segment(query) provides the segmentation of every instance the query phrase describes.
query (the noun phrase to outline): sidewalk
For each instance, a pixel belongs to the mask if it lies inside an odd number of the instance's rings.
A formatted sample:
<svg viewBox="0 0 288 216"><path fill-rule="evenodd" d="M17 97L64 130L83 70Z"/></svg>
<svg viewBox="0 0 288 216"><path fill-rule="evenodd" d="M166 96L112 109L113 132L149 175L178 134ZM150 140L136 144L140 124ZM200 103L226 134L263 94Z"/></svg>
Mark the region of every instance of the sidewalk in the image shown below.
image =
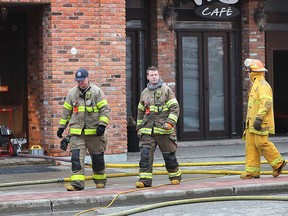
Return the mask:
<svg viewBox="0 0 288 216"><path fill-rule="evenodd" d="M273 178L272 175L266 173L272 171L269 165L263 164L260 169L266 174L262 175L260 179L244 180L240 179L238 174L226 175L225 172L231 171L240 172L244 172L244 165L196 166L181 167L181 170L195 172L191 174L183 174L183 180L180 185L171 186L167 175L154 175L153 180L153 187L146 189L135 189L135 183L138 178L137 174L126 177L109 178L105 189L96 189L94 183L90 180L86 182L85 190L74 192L67 192L64 187L64 183L57 183L57 179L70 178L70 165L63 163L59 166L55 166L51 160L44 159L18 158L10 158L10 165L4 164L4 159L0 158L0 177L1 181L0 186L0 209L1 215L20 215L26 213L47 213L60 211L64 209L74 210L82 210L99 207L105 207L119 194L112 206L148 204L159 202L192 198L210 197L219 196L228 196L251 195L287 192L288 186L288 174L287 169L277 178ZM212 140L214 141L184 142L179 143L179 148L177 154L179 163L198 163L212 161L227 161L245 161L244 143L240 140ZM286 140L286 136L282 138L271 138L286 160L288 156L288 147ZM28 185L22 185L10 187L1 187L4 183L22 182L42 180L50 180L56 180L52 183ZM138 168L124 168L107 168L107 174L132 173L138 173ZM139 159L139 152L134 153L128 153L128 160L125 164L137 164ZM163 164L160 152L156 150L155 157L155 164ZM155 167L154 172L164 171L164 167ZM86 172L87 176L91 175L91 169L87 167ZM215 171L219 171L219 174L209 174ZM198 171L203 171L203 174L199 174Z"/></svg>

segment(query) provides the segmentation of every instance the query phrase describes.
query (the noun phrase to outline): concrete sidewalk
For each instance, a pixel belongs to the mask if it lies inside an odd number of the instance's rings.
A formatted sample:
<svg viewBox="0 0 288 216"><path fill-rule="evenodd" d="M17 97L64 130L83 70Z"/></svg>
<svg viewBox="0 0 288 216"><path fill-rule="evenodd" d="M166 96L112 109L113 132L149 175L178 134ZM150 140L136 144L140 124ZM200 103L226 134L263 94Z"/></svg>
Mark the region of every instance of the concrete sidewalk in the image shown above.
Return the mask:
<svg viewBox="0 0 288 216"><path fill-rule="evenodd" d="M94 183L90 180L86 182L85 191L69 192L65 190L63 182L57 182L58 179L70 177L70 165L66 163L57 166L53 165L53 161L45 159L17 158L4 159L0 158L0 209L1 215L20 215L26 213L38 214L59 212L66 209L81 211L87 209L107 206L118 195L112 206L118 206L137 205L145 203L146 205L158 202L205 197L224 196L271 194L275 193L288 192L288 173L285 169L283 174L276 178L271 177L272 171L270 166L266 164L261 165L261 171L265 172L260 179L242 180L239 178L239 174L225 175L227 171L244 172L244 164L233 165L189 166L180 168L184 171L196 172L191 174L183 174L183 180L180 185L169 185L168 175L153 175L153 187L142 189L135 189L135 183L138 179L138 175L132 175L138 172L138 168L107 168L107 174L131 173L131 176L125 177L109 178L105 189L96 189ZM229 162L244 161L245 156L243 141L239 140L231 140L223 141L215 140L213 141L203 141L195 143L190 142L180 143L177 155L180 164L189 162L194 163L224 161ZM287 159L288 151L288 147L285 137L281 138L271 138L285 159ZM139 159L139 152L134 153L128 153L128 161L124 164L137 164ZM163 164L163 159L159 151L155 151L155 164L159 163ZM1 187L6 183L14 183L20 182L20 186ZM164 171L164 167L156 167L153 172ZM52 182L44 184L39 182L43 180L53 180ZM87 176L91 175L91 169L87 167L86 172ZM35 181L35 184L31 184L25 185L24 182ZM216 175L209 173L218 171ZM8 160L9 165L3 163ZM196 173L203 170L203 174Z"/></svg>

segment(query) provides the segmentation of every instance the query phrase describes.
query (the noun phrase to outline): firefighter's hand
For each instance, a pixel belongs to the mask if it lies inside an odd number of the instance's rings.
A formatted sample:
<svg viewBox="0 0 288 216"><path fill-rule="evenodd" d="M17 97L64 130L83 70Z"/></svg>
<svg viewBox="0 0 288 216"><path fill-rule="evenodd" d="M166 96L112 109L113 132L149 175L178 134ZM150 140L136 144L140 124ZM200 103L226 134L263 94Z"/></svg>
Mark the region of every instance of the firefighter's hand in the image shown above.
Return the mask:
<svg viewBox="0 0 288 216"><path fill-rule="evenodd" d="M106 126L102 125L98 125L96 132L97 135L100 136L104 134L105 132Z"/></svg>
<svg viewBox="0 0 288 216"><path fill-rule="evenodd" d="M60 139L61 138L64 137L62 135L64 131L64 128L58 128L57 135Z"/></svg>
<svg viewBox="0 0 288 216"><path fill-rule="evenodd" d="M257 117L256 118L254 122L253 126L255 130L261 131L261 125L263 120L261 119L263 118Z"/></svg>
<svg viewBox="0 0 288 216"><path fill-rule="evenodd" d="M161 127L166 130L170 130L174 127L173 126L171 123L167 122Z"/></svg>
<svg viewBox="0 0 288 216"><path fill-rule="evenodd" d="M60 149L64 151L66 151L68 146L69 140L68 142L67 138L65 138L61 140L60 145Z"/></svg>

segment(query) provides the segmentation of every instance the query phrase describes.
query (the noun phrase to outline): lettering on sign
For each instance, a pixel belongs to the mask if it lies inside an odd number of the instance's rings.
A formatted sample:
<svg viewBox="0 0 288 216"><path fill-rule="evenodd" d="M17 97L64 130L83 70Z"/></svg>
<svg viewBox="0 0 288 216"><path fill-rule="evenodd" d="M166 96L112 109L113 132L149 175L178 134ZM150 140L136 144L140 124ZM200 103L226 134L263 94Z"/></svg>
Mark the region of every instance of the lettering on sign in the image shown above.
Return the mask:
<svg viewBox="0 0 288 216"><path fill-rule="evenodd" d="M235 17L239 15L240 13L240 12L237 8L230 6L222 4L214 4L212 5L207 5L201 6L195 9L195 13L199 16L212 19L226 19Z"/></svg>

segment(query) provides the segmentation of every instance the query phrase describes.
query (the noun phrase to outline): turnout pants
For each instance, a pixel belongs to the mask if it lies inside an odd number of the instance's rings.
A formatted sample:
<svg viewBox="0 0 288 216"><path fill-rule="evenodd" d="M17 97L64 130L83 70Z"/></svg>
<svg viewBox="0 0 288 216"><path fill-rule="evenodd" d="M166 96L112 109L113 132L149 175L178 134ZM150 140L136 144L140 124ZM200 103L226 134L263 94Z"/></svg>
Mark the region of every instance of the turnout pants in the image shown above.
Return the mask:
<svg viewBox="0 0 288 216"><path fill-rule="evenodd" d="M91 158L92 164L93 176L93 180L95 184L102 183L105 185L106 181L107 181L105 172L105 168L104 153L106 149L106 135L99 136L93 135L86 135L86 136L82 134L81 136L71 136L70 140L72 157L71 158L72 165L71 172L71 185L77 188L84 189L85 185L85 159L87 148Z"/></svg>
<svg viewBox="0 0 288 216"><path fill-rule="evenodd" d="M268 140L268 135L259 135L247 132L246 133L246 141L245 145L246 151L246 157L245 170L247 174L256 175L260 175L261 155L266 159L273 169L273 170L277 170L281 165L284 160L275 146L272 142Z"/></svg>
<svg viewBox="0 0 288 216"><path fill-rule="evenodd" d="M143 134L141 137L139 145L140 145L140 153L141 153L139 165L140 169L139 170L139 181L143 182L147 186L152 186L152 175L153 169L154 153L157 146L158 145L163 157L165 164L166 169L168 172L170 181L176 179L180 181L181 179L181 172L179 168L179 165L177 161L176 154L177 145L175 141L176 140L173 135L149 135Z"/></svg>

